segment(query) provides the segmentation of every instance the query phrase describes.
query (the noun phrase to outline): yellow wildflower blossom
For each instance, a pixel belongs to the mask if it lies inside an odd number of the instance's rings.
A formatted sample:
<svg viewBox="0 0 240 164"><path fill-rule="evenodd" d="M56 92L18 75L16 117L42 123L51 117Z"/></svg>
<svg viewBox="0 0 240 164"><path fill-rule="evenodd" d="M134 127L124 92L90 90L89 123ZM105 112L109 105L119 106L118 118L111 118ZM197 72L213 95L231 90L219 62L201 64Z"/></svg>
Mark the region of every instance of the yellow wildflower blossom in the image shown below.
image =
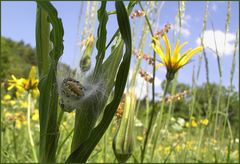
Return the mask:
<svg viewBox="0 0 240 164"><path fill-rule="evenodd" d="M10 103L11 105L15 105L16 103L16 101L15 100L11 100Z"/></svg>
<svg viewBox="0 0 240 164"><path fill-rule="evenodd" d="M167 156L170 152L171 148L172 147L168 146L164 148L164 154L167 154Z"/></svg>
<svg viewBox="0 0 240 164"><path fill-rule="evenodd" d="M182 147L179 145L176 146L176 151L178 152L182 151Z"/></svg>
<svg viewBox="0 0 240 164"><path fill-rule="evenodd" d="M22 122L21 121L17 119L15 123L15 125L17 129L21 129L22 125Z"/></svg>
<svg viewBox="0 0 240 164"><path fill-rule="evenodd" d="M204 120L200 120L200 123L206 126L207 126L209 122L208 119L202 119Z"/></svg>
<svg viewBox="0 0 240 164"><path fill-rule="evenodd" d="M143 139L143 137L141 136L137 136L137 140L142 141Z"/></svg>
<svg viewBox="0 0 240 164"><path fill-rule="evenodd" d="M193 127L197 127L198 123L197 125L197 122L194 120L191 121L191 126Z"/></svg>
<svg viewBox="0 0 240 164"><path fill-rule="evenodd" d="M33 115L32 116L32 120L37 121L39 120L39 114L37 110L35 110Z"/></svg>
<svg viewBox="0 0 240 164"><path fill-rule="evenodd" d="M202 51L203 47L200 46L193 49L191 49L191 48L187 50L181 55L180 54L180 50L188 43L186 42L180 45L179 44L180 41L178 40L172 53L171 48L171 46L169 41L166 35L162 35L164 36L162 37L165 44L166 49L165 53L160 43L157 39L153 37L153 41L152 46L155 52L158 54L162 61L163 62L159 64L155 67L159 68L158 67L163 65L166 66L167 70L166 78L170 81L174 78L175 73L182 67L187 64L190 58L195 54Z"/></svg>
<svg viewBox="0 0 240 164"><path fill-rule="evenodd" d="M10 80L8 80L9 85L8 90L10 90L14 88L18 89L17 90L16 95L18 96L23 92L25 91L32 92L33 96L37 96L39 93L37 86L38 86L38 80L36 78L36 70L35 66L33 66L30 71L29 76L29 78L28 79L22 78L18 79L13 75L12 74L12 79Z"/></svg>
<svg viewBox="0 0 240 164"><path fill-rule="evenodd" d="M28 107L28 103L25 101L20 101L20 107L23 108L27 108Z"/></svg>
<svg viewBox="0 0 240 164"><path fill-rule="evenodd" d="M185 125L187 128L190 127L190 123L188 121Z"/></svg>
<svg viewBox="0 0 240 164"><path fill-rule="evenodd" d="M5 96L4 94L3 100L10 100L11 98L12 97L8 94L6 94Z"/></svg>

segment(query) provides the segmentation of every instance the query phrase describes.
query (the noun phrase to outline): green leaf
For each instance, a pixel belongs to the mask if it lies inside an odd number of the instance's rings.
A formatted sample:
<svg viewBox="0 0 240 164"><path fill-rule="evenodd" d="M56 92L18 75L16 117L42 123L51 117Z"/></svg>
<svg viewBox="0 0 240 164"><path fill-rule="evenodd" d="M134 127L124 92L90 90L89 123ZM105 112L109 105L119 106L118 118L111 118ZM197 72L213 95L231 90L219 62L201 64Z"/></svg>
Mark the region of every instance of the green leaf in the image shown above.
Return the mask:
<svg viewBox="0 0 240 164"><path fill-rule="evenodd" d="M96 128L94 128L90 135L90 137L77 148L69 157L66 162L68 163L79 162L86 162L86 161L97 144L98 143L110 124L113 117L121 100L121 98L123 94L126 83L130 65L132 46L131 36L131 32L128 15L124 5L122 1L117 1L115 3L117 14L117 18L120 31L122 37L124 41L126 48L126 50L124 56L117 74L115 86L115 91L113 100L106 107L101 121Z"/></svg>
<svg viewBox="0 0 240 164"><path fill-rule="evenodd" d="M37 6L36 27L36 46L37 58L39 74L39 77L42 78L44 74L47 74L49 67L49 57L48 55L50 47L49 42L50 27L50 23L47 20L48 15L47 12L39 8L39 6Z"/></svg>
<svg viewBox="0 0 240 164"><path fill-rule="evenodd" d="M59 58L63 52L63 33L64 35L61 19L59 19L56 9L52 6L50 2L41 2L37 1L39 13L43 12L46 12L45 19L41 19L41 15L39 14L37 16L37 24L47 24L47 19L52 24L52 29L50 33L50 39L43 35L49 36L48 34L45 34L41 31L49 31L46 29L38 29L39 27L36 28L36 41L37 41L36 45L41 47L37 47L37 49L51 47L47 44L43 47L41 46L43 42L50 43L48 39L53 43L53 48L49 54L50 59L50 63L42 63L38 63L38 67L41 72L39 87L40 93L39 105L40 121L40 162L56 162L55 158L57 145L58 142L59 132L57 124L57 117L58 97L56 81L56 75L57 65ZM42 60L42 62L47 62L43 59L48 57L48 49L43 49L41 54L41 51L37 51L38 59ZM41 28L48 28L48 26L46 25ZM45 68L50 64L49 69ZM45 71L48 70L48 72Z"/></svg>
<svg viewBox="0 0 240 164"><path fill-rule="evenodd" d="M108 15L106 9L106 1L103 1L102 0L100 9L98 11L98 17L99 23L97 39L96 45L98 52L97 56L96 57L96 66L95 66L93 78L95 78L98 73L99 70L104 58L106 49L105 49L107 33L106 26L108 19Z"/></svg>

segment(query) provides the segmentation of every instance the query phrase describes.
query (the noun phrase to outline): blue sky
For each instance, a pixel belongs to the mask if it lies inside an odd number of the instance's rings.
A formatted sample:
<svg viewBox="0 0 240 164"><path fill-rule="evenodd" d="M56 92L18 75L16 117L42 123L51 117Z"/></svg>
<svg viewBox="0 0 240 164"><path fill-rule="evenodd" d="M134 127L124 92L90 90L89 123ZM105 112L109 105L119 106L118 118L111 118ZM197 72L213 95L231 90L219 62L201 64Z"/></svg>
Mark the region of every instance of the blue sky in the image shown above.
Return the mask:
<svg viewBox="0 0 240 164"><path fill-rule="evenodd" d="M227 86L229 85L231 62L232 64L232 51L235 40L235 34L238 27L239 13L238 2L231 2L231 17L229 31L227 35L226 49L222 48L222 40L225 29L225 22L227 10L227 2L209 2L209 20L207 24L207 32L205 33L206 43L208 47L214 46L212 40L212 29L210 20L213 22L218 40L218 46L223 54L221 58L223 65L223 84ZM29 44L33 47L35 47L35 32L36 10L36 2L8 2L4 1L2 4L2 24L1 31L3 36L11 39L17 41L23 40L24 42ZM75 34L77 34L77 25L80 7L80 2L52 2L58 11L59 16L62 20L64 28L64 53L62 59L60 60L74 67L76 63L77 56L81 53L78 44L81 38ZM194 1L196 2L186 2L186 6L181 38L180 37L181 43L188 41L186 48L193 48L197 46L198 40L202 30L202 26L205 4L205 2ZM177 2L158 2L159 6L163 4L159 19L154 25L159 31L168 21L176 31L177 28L175 18L178 11ZM179 82L191 83L193 66L198 67L198 55L196 55L190 64L179 71ZM216 56L207 49L207 56L209 61L210 81L213 82L218 82L219 80ZM116 15L110 15L107 28L108 32L108 41L117 28ZM138 34L135 40L138 40L141 34L139 33L142 28L144 17L140 18L130 19L131 23L135 20L138 30L134 32ZM238 68L239 54L237 51L236 68L233 82L234 86L238 88L238 76L239 72ZM206 81L204 63L203 61L198 84L201 84ZM157 77L161 82L165 77L165 70L162 69L157 72ZM144 52L147 53L152 52L150 45L150 32ZM114 11L114 2L108 2L107 11ZM81 19L79 32L81 33L83 26L84 14ZM173 42L172 33L170 31L169 36L172 45L175 45L175 37ZM93 26L94 32L94 36L96 36L97 23ZM86 1L82 12L85 13ZM135 60L133 56L132 65L133 66L136 60ZM135 10L140 9L138 5L133 9ZM145 65L143 60L143 67L147 66Z"/></svg>

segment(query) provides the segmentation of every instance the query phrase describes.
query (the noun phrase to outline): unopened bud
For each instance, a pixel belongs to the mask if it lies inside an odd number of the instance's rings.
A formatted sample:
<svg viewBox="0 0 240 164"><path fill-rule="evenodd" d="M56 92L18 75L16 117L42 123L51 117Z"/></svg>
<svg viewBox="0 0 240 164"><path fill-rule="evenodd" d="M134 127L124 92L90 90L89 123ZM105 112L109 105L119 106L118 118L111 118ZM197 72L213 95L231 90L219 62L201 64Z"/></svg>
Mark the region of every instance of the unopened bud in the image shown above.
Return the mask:
<svg viewBox="0 0 240 164"><path fill-rule="evenodd" d="M124 111L123 116L121 120L120 127L119 127L115 136L113 140L113 150L118 162L123 163L124 163L129 159L132 154L133 150L134 138L133 130L134 126L134 113L136 102L136 96L132 93L127 93L126 96L125 100Z"/></svg>

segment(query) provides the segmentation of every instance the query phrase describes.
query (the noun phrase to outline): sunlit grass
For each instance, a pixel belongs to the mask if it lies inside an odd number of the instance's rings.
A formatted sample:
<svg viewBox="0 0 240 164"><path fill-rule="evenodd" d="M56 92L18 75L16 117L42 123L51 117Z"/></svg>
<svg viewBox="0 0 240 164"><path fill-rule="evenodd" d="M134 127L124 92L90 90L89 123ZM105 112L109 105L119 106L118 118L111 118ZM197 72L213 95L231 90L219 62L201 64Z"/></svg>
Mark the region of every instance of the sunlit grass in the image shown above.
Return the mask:
<svg viewBox="0 0 240 164"><path fill-rule="evenodd" d="M214 50L216 54L220 79L219 84L214 85L209 82L209 66L206 48L203 43L204 35L201 35L201 46L194 50L187 51L185 61L180 55L179 41L172 51L167 36L171 29L167 23L160 31L154 33L150 19L155 19L158 12L153 6L160 2L153 2L139 3L141 10L134 11L134 2L129 3L128 7L121 2L116 2L116 10L109 13L106 9L106 2L87 2L81 41L87 41L80 46L84 50L79 58L79 66L78 70L67 70L70 76L74 76L79 69L82 74L80 80L77 79L69 92L78 93L76 86L83 85L84 99L79 98L79 103L74 104L72 110L67 112L58 100L66 100L62 93L62 83L57 80L63 77L57 77L57 67L56 63L62 54L63 46L63 31L61 21L58 17L55 8L48 3L42 3L38 8L37 48L38 56L38 71L34 66L29 72L29 78L15 77L13 72L12 79L6 79L6 83L1 83L1 110L2 114L1 123L1 145L1 162L11 163L26 162L73 162L106 163L129 162L134 163L151 162L172 163L176 162L213 163L217 162L230 163L237 163L239 159L239 139L237 125L238 119L231 119L229 110L233 102L238 102L238 92L233 91L233 81L236 62L238 42L238 29L236 33L236 38L230 74L230 87L226 89L222 83L223 78L222 73L224 66L218 53L218 49ZM194 63L191 86L183 85L178 82L178 71L188 63L193 54L200 51L198 59L198 66L195 71L196 60ZM156 96L155 80L157 71L156 66L160 62L166 67L167 75L161 79L164 83L161 96ZM116 13L119 29L107 45L107 26L108 16ZM179 2L177 15L180 31L173 31L174 40L181 38L181 30L186 8L186 2ZM151 86L145 99L136 99L136 85L138 75L145 80L142 87ZM140 38L133 30L133 27L129 28L129 20L134 21L140 19L144 20ZM231 9L230 2L226 6L225 34L228 32L231 20ZM202 34L206 31L209 13L207 1L204 9ZM46 12L41 8L49 9L48 14L52 13L50 22L53 27L50 39L53 44L49 44L49 39L44 33L50 34L49 23L46 18ZM206 84L198 87L199 73L202 67L205 67ZM130 65L131 56L138 60L134 63L134 70L130 77L128 73ZM99 22L96 38L93 34L94 29L91 24ZM148 34L150 38L156 36L151 43L147 45ZM158 40L163 41L166 45L165 52ZM96 63L91 62L91 55L96 55ZM145 69L141 68L144 61L148 63ZM109 55L105 54L111 44L111 51ZM145 54L146 47L150 47L149 54ZM93 53L93 48L97 48L97 54ZM234 115L239 114L234 107ZM160 54L160 59L156 57L156 53ZM84 11L80 7L80 15ZM204 56L204 65L201 63ZM60 74L65 76L63 70ZM94 67L93 72L89 67ZM39 81L41 85L37 88ZM181 111L177 111L179 106ZM50 50L50 59L48 55Z"/></svg>

